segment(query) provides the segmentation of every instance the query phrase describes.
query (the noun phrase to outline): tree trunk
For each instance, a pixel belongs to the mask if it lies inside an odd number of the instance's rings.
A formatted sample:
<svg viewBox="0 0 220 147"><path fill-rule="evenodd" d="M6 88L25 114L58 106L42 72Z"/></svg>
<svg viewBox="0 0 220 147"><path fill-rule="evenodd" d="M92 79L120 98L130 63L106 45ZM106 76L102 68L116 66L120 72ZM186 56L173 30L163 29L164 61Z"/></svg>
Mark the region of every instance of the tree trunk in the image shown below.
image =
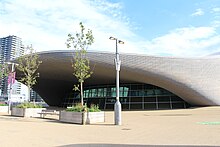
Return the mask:
<svg viewBox="0 0 220 147"><path fill-rule="evenodd" d="M84 105L83 98L83 82L80 83L81 88L80 86L80 92L81 94L80 93L81 99L81 105L83 106Z"/></svg>
<svg viewBox="0 0 220 147"><path fill-rule="evenodd" d="M28 92L27 97L27 101L30 102L30 88L28 86Z"/></svg>

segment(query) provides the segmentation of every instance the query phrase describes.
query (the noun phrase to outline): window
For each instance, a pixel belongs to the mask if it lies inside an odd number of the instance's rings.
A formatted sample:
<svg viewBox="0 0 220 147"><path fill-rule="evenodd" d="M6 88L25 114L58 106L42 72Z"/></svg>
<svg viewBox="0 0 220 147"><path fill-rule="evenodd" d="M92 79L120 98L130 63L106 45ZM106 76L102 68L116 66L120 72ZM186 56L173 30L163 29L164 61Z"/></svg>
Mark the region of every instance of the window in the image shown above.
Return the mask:
<svg viewBox="0 0 220 147"><path fill-rule="evenodd" d="M135 110L147 109L151 110L160 109L167 109L184 108L189 107L189 104L185 102L180 98L172 93L166 90L156 86L144 84L120 84L119 92L119 96L121 104L122 104L122 109L127 110ZM84 100L88 105L91 104L98 104L101 110L102 109L109 109L113 110L116 98L116 89L115 85L104 85L100 86L84 87ZM80 102L80 94L78 91L74 91L67 95L67 96L62 103L62 106L66 107L66 106L75 104L74 103Z"/></svg>

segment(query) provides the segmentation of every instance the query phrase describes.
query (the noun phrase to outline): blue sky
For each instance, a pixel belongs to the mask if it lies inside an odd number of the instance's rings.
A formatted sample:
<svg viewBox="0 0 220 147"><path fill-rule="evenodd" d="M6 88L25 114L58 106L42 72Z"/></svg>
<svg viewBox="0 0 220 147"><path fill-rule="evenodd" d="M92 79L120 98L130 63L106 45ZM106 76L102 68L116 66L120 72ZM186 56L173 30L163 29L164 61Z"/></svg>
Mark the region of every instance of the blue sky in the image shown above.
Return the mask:
<svg viewBox="0 0 220 147"><path fill-rule="evenodd" d="M67 38L67 34L77 32L80 20L84 23L85 27L92 29L95 39L95 43L88 49L94 50L115 52L115 43L108 39L111 35L126 42L119 46L119 52L134 53L161 56L169 56L186 57L203 56L211 54L215 52L220 52L220 0L130 0L12 0L0 0L0 37L4 37L10 35L17 35L23 39L24 45L32 44L37 51L60 50L66 50L65 42Z"/></svg>

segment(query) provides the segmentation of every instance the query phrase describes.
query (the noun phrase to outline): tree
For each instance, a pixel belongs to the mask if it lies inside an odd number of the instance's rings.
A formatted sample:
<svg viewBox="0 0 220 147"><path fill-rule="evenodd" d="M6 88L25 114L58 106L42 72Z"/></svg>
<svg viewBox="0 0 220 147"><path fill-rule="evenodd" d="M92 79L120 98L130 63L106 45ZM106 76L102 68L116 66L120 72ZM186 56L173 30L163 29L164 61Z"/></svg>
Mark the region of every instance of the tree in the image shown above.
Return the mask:
<svg viewBox="0 0 220 147"><path fill-rule="evenodd" d="M15 67L22 73L21 79L20 77L19 81L25 84L28 88L28 101L30 101L30 90L37 82L37 80L36 80L39 76L39 72L38 74L37 70L42 62L38 60L39 56L36 53L32 47L33 46L27 46L26 49L26 55L22 56L17 59L18 63L19 64Z"/></svg>
<svg viewBox="0 0 220 147"><path fill-rule="evenodd" d="M5 77L7 77L9 73L9 69L7 64L0 64L0 90L2 93L1 89L2 91L1 87L2 88L1 86L3 81L4 81Z"/></svg>
<svg viewBox="0 0 220 147"><path fill-rule="evenodd" d="M5 79L4 78L8 76L9 72L9 68L7 64L6 63L5 64L3 60L2 63L0 65L0 81L3 82L1 81ZM3 53L3 51L0 45L0 56L4 56L2 55Z"/></svg>
<svg viewBox="0 0 220 147"><path fill-rule="evenodd" d="M79 88L79 84L75 85L74 86L74 90L76 90L80 91L81 103L82 107L84 105L83 102L83 85L84 81L90 77L92 73L90 70L89 60L86 55L87 55L87 50L88 46L92 45L93 42L94 44L94 38L92 32L92 30L88 29L86 33L85 30L85 28L81 21L79 24L80 28L80 32L73 35L72 34L68 34L67 44L67 48L69 48L73 47L75 50L75 55L73 55L72 65L73 69L74 69L73 74L78 80L78 81L80 84L80 90Z"/></svg>
<svg viewBox="0 0 220 147"><path fill-rule="evenodd" d="M8 65L6 64L0 64L0 78L4 79L3 78L8 76L9 70ZM0 79L0 80L1 80L2 79Z"/></svg>

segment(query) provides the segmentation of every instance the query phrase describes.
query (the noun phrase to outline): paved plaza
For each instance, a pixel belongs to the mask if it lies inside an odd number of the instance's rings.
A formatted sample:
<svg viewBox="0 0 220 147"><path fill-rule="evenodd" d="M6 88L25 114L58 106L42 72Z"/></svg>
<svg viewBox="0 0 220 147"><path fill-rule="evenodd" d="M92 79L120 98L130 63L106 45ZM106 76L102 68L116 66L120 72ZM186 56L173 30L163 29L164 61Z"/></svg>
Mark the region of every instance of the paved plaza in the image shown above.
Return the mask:
<svg viewBox="0 0 220 147"><path fill-rule="evenodd" d="M31 146L45 147L56 146L60 147L83 146L93 147L98 146L108 147L113 146L141 146L174 146L220 146L220 107L204 107L202 108L183 109L175 110L165 110L143 111L123 111L122 114L123 124L120 126L115 126L113 112L106 112L106 122L92 125L84 125L86 126L58 122L58 116L46 116L46 118L28 118L14 117L10 116L5 113L0 113L0 128L1 132L0 141L0 146L7 147L14 146L18 147Z"/></svg>

